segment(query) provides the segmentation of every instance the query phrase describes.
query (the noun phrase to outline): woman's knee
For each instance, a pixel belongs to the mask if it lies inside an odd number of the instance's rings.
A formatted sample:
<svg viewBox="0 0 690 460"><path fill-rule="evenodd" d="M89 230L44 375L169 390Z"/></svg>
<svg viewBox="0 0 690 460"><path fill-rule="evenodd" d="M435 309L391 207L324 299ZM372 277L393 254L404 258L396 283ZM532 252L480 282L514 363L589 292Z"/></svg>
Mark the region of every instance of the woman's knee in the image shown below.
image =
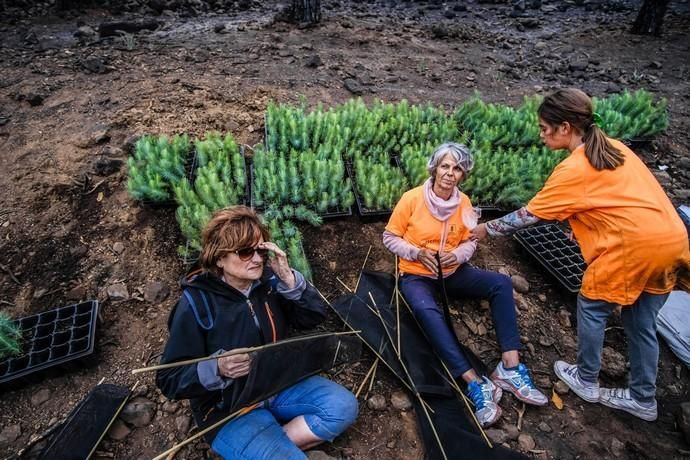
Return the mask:
<svg viewBox="0 0 690 460"><path fill-rule="evenodd" d="M315 414L309 414L305 415L305 420L312 431L319 438L327 441L331 441L337 436L343 432L356 420L359 410L359 405L355 396L348 390L344 387L331 381L332 385L330 385L326 396L321 398L320 405L320 411Z"/></svg>

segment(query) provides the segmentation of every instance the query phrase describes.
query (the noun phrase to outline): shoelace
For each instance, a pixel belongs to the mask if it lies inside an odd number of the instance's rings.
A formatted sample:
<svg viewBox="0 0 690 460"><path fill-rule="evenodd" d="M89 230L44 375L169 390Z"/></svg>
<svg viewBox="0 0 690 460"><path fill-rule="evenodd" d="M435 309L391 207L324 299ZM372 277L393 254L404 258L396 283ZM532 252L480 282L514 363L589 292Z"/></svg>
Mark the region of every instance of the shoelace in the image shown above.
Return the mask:
<svg viewBox="0 0 690 460"><path fill-rule="evenodd" d="M612 398L623 399L632 399L629 394L626 388L613 388L611 392L611 396Z"/></svg>
<svg viewBox="0 0 690 460"><path fill-rule="evenodd" d="M521 365L517 370L518 374L525 385L530 389L536 389L536 387L533 382L526 367Z"/></svg>
<svg viewBox="0 0 690 460"><path fill-rule="evenodd" d="M481 385L475 382L475 383L469 386L468 395L474 404L477 411L478 410L483 409L485 405L485 400Z"/></svg>

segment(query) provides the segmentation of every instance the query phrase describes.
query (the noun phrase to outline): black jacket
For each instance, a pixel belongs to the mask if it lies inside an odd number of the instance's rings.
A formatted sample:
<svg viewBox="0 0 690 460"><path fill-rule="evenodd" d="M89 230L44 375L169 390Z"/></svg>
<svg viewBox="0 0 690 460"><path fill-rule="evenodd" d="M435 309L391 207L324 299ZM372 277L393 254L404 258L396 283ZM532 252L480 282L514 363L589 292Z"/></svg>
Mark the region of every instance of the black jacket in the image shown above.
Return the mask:
<svg viewBox="0 0 690 460"><path fill-rule="evenodd" d="M325 319L325 305L313 286L308 283L300 298L292 301L285 299L276 291L280 280L267 267L258 285L254 286L248 297L227 284L214 274L203 273L188 280L183 278L181 282L183 294L171 312L168 322L170 335L161 359L161 364L206 356L222 350L226 351L242 347L253 347L285 338L289 325L299 328L311 328ZM229 415L233 402L237 400L243 389L246 377L235 379L226 389L208 390L198 378L197 363L158 371L156 375L156 383L166 397L176 400L189 399L196 423L202 429ZM214 430L207 437L211 442L218 430ZM251 313L252 308L260 326L260 331Z"/></svg>

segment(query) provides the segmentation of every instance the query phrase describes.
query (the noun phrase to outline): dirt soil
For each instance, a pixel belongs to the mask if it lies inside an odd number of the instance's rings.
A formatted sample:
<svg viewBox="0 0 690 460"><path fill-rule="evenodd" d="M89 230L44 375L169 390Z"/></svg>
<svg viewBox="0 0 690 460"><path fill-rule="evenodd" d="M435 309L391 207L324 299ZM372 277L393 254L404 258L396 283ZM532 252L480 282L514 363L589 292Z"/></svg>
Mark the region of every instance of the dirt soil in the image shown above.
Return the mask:
<svg viewBox="0 0 690 460"><path fill-rule="evenodd" d="M511 15L512 5L504 3L323 0L323 22L315 28L303 28L279 21L280 6L269 2L195 2L205 8L152 8L96 9L57 11L53 8L12 8L30 2L8 1L0 21L0 170L0 294L1 309L16 318L88 298L101 300L101 320L97 335L97 365L3 393L0 400L0 458L8 457L65 416L99 380L130 386L140 382L135 394L154 402L153 418L139 427L117 424L123 441L107 435L95 458L151 458L191 434L188 403L169 405L155 386L151 375L131 376L130 370L156 362L167 336L166 318L180 292L176 282L186 269L175 252L182 241L172 209L150 209L132 200L126 192L126 160L134 136L146 133L187 133L198 135L210 130L230 131L245 145L262 141L264 109L269 101L333 105L359 94L363 99L441 104L450 110L477 91L488 101L516 104L525 96L572 84L600 97L627 88L646 88L669 100L670 127L667 133L638 150L676 204L690 200L690 10L687 0L671 3L662 37L641 37L628 34L638 5L626 2L547 0ZM493 436L506 435L505 444L538 459L611 458L684 458L690 450L675 421L679 403L688 400L688 369L662 344L658 384L659 420L650 424L565 393L563 409L528 407L521 422L520 443L515 435L520 405L508 395L502 403L504 415ZM483 244L473 262L478 266L525 277L531 286L526 294L517 294L525 359L542 389L550 392L557 380L551 369L555 359L576 359L575 298L564 291L508 238ZM367 268L393 271L393 259L380 242L384 224L349 218L305 229L305 249L313 268L316 285L331 299L344 292L339 280L353 287L370 246ZM361 414L354 426L323 451L336 458L361 459L421 458L423 450L413 412L397 410L388 402L382 410L372 410L361 396ZM455 302L453 308L458 334L492 366L499 356L487 308L480 302ZM605 344L613 350L604 362L603 384L625 385L626 347L619 318L612 319ZM99 24L112 21L158 21L156 29L104 37L97 34ZM356 390L374 360L367 353L359 363L331 372L334 379ZM402 386L380 368L370 393L389 397ZM196 442L178 452L176 458L201 459L211 455L205 442ZM162 300L146 295L153 281L160 281L172 292ZM124 283L129 300L109 300L107 287Z"/></svg>

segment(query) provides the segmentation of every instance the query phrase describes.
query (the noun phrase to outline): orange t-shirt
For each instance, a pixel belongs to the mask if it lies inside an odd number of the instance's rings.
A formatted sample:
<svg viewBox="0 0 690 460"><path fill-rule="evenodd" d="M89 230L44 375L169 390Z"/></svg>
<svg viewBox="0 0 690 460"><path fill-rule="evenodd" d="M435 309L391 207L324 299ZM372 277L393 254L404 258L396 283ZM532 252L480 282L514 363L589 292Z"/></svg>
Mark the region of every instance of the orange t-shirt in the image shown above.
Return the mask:
<svg viewBox="0 0 690 460"><path fill-rule="evenodd" d="M419 186L404 193L395 207L387 225L386 230L402 238L409 243L419 248L428 249L435 252L439 250L443 241L443 252L449 252L457 248L461 243L469 238L470 232L463 222L462 215L463 209L471 208L470 198L461 191L459 205L455 213L444 222L433 216L427 207L424 196L424 186ZM399 268L402 273L427 276L436 276L430 271L419 261L411 261L400 258ZM443 269L444 275L452 274L458 267L458 263Z"/></svg>
<svg viewBox="0 0 690 460"><path fill-rule="evenodd" d="M676 283L678 270L687 270L690 266L690 255L687 230L664 191L647 167L632 151L619 141L608 139L612 144L622 152L625 158L624 164L614 170L595 170L585 156L584 146L579 147L557 166L541 190L527 205L527 210L539 218L547 220L568 220L588 265L583 278L581 292L587 298L625 305L633 304L642 292L657 294L670 292Z"/></svg>

